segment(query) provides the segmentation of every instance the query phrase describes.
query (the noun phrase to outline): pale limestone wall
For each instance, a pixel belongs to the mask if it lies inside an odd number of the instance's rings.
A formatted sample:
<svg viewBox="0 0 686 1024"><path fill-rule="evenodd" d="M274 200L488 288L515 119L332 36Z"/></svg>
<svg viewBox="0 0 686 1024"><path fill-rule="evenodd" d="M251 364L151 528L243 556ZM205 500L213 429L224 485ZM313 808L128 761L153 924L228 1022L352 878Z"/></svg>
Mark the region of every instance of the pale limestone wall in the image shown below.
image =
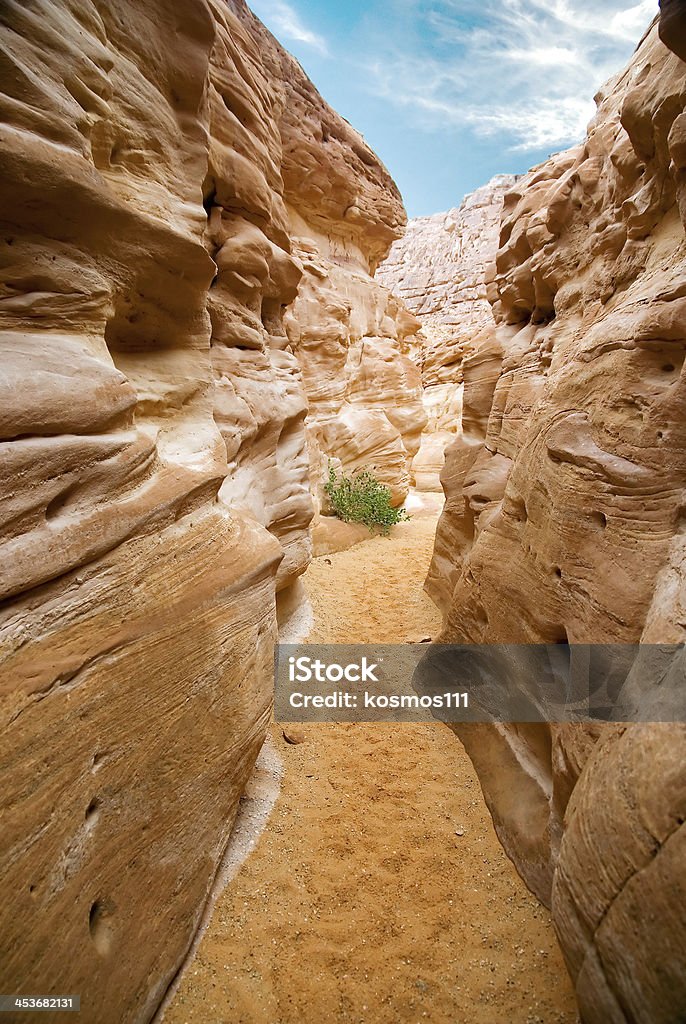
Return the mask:
<svg viewBox="0 0 686 1024"><path fill-rule="evenodd" d="M462 399L464 383L470 381L469 393L474 393L473 380L481 365L484 351L494 346L495 322L487 294L487 279L497 250L503 199L516 180L514 176L500 175L467 196L459 207L446 212L411 220L404 235L394 243L387 258L377 272L376 278L394 293L419 319L422 329L414 341L412 356L421 369L427 422L419 449L412 466L412 475L418 490L441 491L440 477L448 448L453 445L451 458L466 459L474 444L474 438L470 432L475 425L469 409L465 410L464 427L468 435L463 437ZM477 437L479 444L485 435L482 431ZM491 402L487 394L486 416Z"/></svg>

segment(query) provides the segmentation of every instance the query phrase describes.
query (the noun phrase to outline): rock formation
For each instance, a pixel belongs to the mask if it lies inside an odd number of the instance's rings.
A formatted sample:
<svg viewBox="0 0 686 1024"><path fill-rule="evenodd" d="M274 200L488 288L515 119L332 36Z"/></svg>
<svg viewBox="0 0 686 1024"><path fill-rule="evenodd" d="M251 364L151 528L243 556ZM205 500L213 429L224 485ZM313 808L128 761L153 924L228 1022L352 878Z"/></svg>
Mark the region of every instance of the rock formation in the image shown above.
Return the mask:
<svg viewBox="0 0 686 1024"><path fill-rule="evenodd" d="M659 33L663 43L683 60L686 61L686 8L683 0L659 0L660 11L659 28Z"/></svg>
<svg viewBox="0 0 686 1024"><path fill-rule="evenodd" d="M3 718L2 991L81 993L82 1019L102 1024L149 1020L189 946L229 836L241 791L262 742L271 704L276 592L304 570L310 555L310 445L305 430L308 393L316 410L312 434L323 452L349 465L370 454L359 439L385 425L379 460L400 497L422 416L396 411L398 390L417 386L401 348L414 323L368 276L403 227L405 211L388 174L358 134L325 104L301 70L239 0L188 0L184 4L50 0L40 6L7 3L0 12L4 59L0 80L2 283L0 294L2 459L0 704ZM330 313L319 342L332 353L317 379L310 355L322 306ZM348 378L342 390L329 379L341 370L340 345Z"/></svg>
<svg viewBox="0 0 686 1024"><path fill-rule="evenodd" d="M420 373L411 358L408 337L417 331L420 323L385 289L369 277L369 257L358 248L320 235L303 223L297 249L305 271L297 298L286 314L286 329L292 346L302 368L302 378L309 405L307 428L311 451L312 478L316 497L322 502L321 482L325 479L328 461L347 472L371 466L380 480L391 488L393 504L401 504L410 487L410 462L418 449L425 420Z"/></svg>
<svg viewBox="0 0 686 1024"><path fill-rule="evenodd" d="M465 406L483 434L481 443L450 449L444 476L448 502L440 524L428 587L445 610L444 640L475 642L682 642L686 637L683 611L685 443L684 422L686 158L686 64L663 45L653 24L631 62L597 95L598 112L583 144L551 158L516 183L506 196L494 280L488 288L498 326L494 347L486 349L489 383L465 384ZM551 908L586 1024L682 1021L686 1002L684 880L686 864L686 726L641 724L630 726L472 726L459 731L478 770L501 839L530 886Z"/></svg>
<svg viewBox="0 0 686 1024"><path fill-rule="evenodd" d="M211 140L208 171L203 188L209 218L207 241L218 270L208 303L212 320L212 359L217 385L215 417L228 447L229 471L220 495L232 506L247 510L279 539L285 552L278 579L279 588L288 584L306 567L311 551L308 528L313 512L310 482L318 500L328 458L350 470L371 463L401 503L409 485L408 463L416 449L423 424L419 383L403 352L403 338L419 326L370 278L378 262L406 222L398 189L363 139L318 96L299 65L243 6L228 7L218 0L213 7L217 33L211 60L210 97Z"/></svg>
<svg viewBox="0 0 686 1024"><path fill-rule="evenodd" d="M461 436L463 423L467 435L464 444L473 445L472 432L477 425L471 422L471 410L467 407L462 415L463 382L483 378L485 354L494 350L495 322L487 296L486 275L495 257L504 193L515 183L515 177L502 174L467 196L460 207L441 214L411 220L403 237L394 243L387 259L379 268L376 276L420 319L422 330L413 347L413 356L421 367L424 403L428 421L422 438L421 447L412 464L412 473L418 490L441 490L440 477L446 448ZM497 359L494 364L485 363L492 390L499 367ZM477 436L480 443L485 435L485 429Z"/></svg>

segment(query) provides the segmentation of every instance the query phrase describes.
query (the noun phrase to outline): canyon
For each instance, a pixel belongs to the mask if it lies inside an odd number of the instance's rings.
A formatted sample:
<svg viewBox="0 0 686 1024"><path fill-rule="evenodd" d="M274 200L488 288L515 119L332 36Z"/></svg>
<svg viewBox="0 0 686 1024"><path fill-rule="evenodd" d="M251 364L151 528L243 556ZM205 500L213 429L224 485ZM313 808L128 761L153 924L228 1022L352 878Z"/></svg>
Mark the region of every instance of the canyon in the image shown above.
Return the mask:
<svg viewBox="0 0 686 1024"><path fill-rule="evenodd" d="M434 473L446 453L441 478L446 497L426 587L445 615L438 641L464 643L683 643L683 365L686 346L683 300L685 202L682 139L685 121L684 11L679 4L663 4L662 21L651 25L629 65L596 95L597 111L585 141L515 180L495 181L466 200L461 210L412 222L382 270L386 280L423 321L428 394L446 378L463 389L458 436L429 435ZM682 724L548 725L504 724L455 727L477 771L500 838L528 885L551 910L585 1021L680 1021L686 1001L683 963L667 949L682 946L686 924L671 902L681 886L685 853L686 780L682 768L686 734ZM465 214L481 210L476 252L465 258ZM522 662L521 687L535 702L538 682Z"/></svg>
<svg viewBox="0 0 686 1024"><path fill-rule="evenodd" d="M362 137L322 99L299 65L240 0L47 1L38 7L8 3L0 12L1 331L0 706L3 721L2 990L79 992L90 1022L150 1021L184 964L221 870L239 805L269 726L279 611L293 602L313 555L359 543L366 531L331 519L322 486L328 467L348 473L370 466L399 506L412 490L446 493L425 588L442 613L439 643L683 643L686 296L686 16L681 2L667 1L628 65L602 88L586 139L522 176L498 176L451 211L409 223L396 184ZM676 1024L686 1008L684 865L686 861L686 728L682 724L504 725L456 726L507 855L551 916L584 1024Z"/></svg>

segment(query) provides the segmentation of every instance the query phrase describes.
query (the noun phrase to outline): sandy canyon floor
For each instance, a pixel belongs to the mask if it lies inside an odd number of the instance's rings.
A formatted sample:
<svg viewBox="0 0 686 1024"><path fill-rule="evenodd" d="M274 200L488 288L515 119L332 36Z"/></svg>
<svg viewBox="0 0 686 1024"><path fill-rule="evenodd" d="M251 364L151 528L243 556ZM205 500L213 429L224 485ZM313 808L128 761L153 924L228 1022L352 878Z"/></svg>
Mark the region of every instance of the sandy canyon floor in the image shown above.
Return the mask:
<svg viewBox="0 0 686 1024"><path fill-rule="evenodd" d="M575 1024L574 998L548 914L527 890L498 843L472 765L454 734L444 725L314 724L302 727L306 742L289 746L276 725L273 734L285 763L282 791L256 848L218 899L206 933L164 1017L165 1024L323 1024L330 1021L375 1024ZM415 512L412 521L396 527L391 538L372 538L347 551L315 559L304 580L315 614L311 642L397 642L421 639L438 631L440 616L421 588L431 555L438 508Z"/></svg>

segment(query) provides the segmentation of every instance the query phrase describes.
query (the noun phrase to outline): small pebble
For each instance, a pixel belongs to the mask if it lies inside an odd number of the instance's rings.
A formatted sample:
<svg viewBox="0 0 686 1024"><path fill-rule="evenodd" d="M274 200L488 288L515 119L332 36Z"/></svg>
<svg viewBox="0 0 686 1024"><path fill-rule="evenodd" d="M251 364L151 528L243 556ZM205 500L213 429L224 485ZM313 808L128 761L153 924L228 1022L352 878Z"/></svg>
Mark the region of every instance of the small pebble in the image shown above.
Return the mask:
<svg viewBox="0 0 686 1024"><path fill-rule="evenodd" d="M296 726L289 726L282 729L283 737L287 743L294 745L300 744L306 742L306 737L304 731Z"/></svg>

